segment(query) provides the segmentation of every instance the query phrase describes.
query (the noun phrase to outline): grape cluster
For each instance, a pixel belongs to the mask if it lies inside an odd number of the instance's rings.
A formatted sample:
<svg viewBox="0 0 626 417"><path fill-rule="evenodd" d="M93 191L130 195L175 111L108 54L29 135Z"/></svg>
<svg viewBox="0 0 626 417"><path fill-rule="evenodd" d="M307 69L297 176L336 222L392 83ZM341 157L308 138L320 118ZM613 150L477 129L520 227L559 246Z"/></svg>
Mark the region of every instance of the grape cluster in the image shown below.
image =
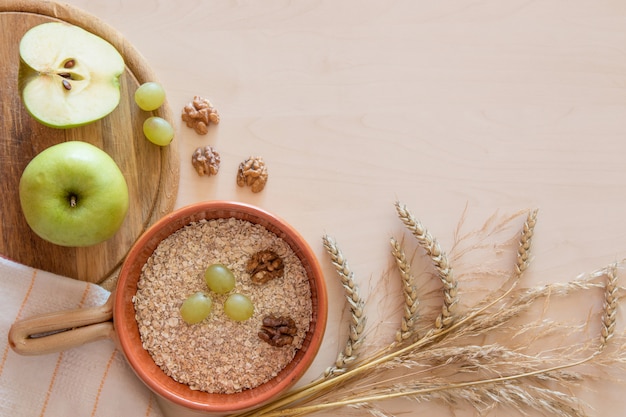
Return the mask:
<svg viewBox="0 0 626 417"><path fill-rule="evenodd" d="M209 295L199 291L189 296L183 303L180 309L180 313L183 320L189 324L193 324L198 323L205 319L210 314L213 302ZM230 292L234 289L236 282L235 276L229 268L222 264L212 264L204 271L204 279L207 286L211 291L217 294L226 294ZM245 295L238 293L233 293L228 296L224 303L224 313L231 319L237 321L244 321L252 317L254 310L254 306L251 300Z"/></svg>
<svg viewBox="0 0 626 417"><path fill-rule="evenodd" d="M143 132L146 138L153 143L159 146L166 146L173 140L174 134L174 130L171 124L163 118L156 116L151 116L144 121L143 128ZM152 111L158 109L165 101L165 92L163 88L159 83L153 82L147 82L139 86L135 92L134 97L136 103L143 111Z"/></svg>

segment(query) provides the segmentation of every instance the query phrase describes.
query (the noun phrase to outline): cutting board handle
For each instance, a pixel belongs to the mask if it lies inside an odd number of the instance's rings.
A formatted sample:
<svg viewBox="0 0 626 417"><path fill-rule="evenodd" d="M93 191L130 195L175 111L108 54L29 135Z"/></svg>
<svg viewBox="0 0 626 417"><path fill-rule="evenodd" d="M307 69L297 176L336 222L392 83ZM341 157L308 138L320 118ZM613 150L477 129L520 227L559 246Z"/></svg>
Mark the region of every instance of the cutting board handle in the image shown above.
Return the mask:
<svg viewBox="0 0 626 417"><path fill-rule="evenodd" d="M58 352L90 342L107 338L113 338L114 334L113 317L113 303L111 295L106 303L100 306L88 308L82 308L51 313L35 316L15 322L8 333L9 344L16 353L23 355L38 355Z"/></svg>

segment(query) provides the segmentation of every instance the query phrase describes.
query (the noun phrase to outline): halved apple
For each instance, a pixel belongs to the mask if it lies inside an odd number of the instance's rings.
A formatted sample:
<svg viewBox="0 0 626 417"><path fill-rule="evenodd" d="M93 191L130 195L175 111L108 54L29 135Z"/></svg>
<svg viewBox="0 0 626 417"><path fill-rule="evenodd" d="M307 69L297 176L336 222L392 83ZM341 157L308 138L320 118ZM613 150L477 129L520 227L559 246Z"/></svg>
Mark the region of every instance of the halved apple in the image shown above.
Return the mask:
<svg viewBox="0 0 626 417"><path fill-rule="evenodd" d="M21 62L19 76L19 84L23 103L28 112L37 120L45 125L58 128L67 128L83 125L102 118L110 113L118 106L120 99L120 85L119 78L125 67L124 60L115 47L105 40L77 26L59 22L51 22L38 25L28 30L21 39L19 49Z"/></svg>

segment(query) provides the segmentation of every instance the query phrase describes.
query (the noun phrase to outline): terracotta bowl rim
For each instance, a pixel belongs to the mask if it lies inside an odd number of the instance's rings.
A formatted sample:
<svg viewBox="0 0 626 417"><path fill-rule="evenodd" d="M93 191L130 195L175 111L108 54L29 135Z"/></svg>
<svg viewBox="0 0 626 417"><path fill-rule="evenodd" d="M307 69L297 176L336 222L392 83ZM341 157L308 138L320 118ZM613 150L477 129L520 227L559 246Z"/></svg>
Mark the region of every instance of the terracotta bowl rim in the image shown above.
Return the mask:
<svg viewBox="0 0 626 417"><path fill-rule="evenodd" d="M265 210L250 204L232 201L217 200L194 203L178 209L162 217L144 232L131 248L120 270L117 286L114 295L113 315L118 344L134 372L153 392L174 403L190 409L211 413L228 413L244 411L264 404L291 388L306 372L315 358L321 345L326 326L328 311L328 302L323 273L315 254L306 241L294 228L281 218ZM312 328L307 335L303 348L298 351L294 359L278 376L267 383L253 389L234 394L213 394L192 390L186 385L177 383L163 372L154 362L148 352L144 350L138 338L138 327L135 319L132 298L136 290L138 271L160 241L190 222L204 217L207 212L228 213L235 213L267 223L266 228L277 228L273 231L290 244L307 269L314 297ZM162 237L158 235L174 224L174 228ZM218 214L216 218L234 217ZM141 265L137 264L136 259L140 259Z"/></svg>

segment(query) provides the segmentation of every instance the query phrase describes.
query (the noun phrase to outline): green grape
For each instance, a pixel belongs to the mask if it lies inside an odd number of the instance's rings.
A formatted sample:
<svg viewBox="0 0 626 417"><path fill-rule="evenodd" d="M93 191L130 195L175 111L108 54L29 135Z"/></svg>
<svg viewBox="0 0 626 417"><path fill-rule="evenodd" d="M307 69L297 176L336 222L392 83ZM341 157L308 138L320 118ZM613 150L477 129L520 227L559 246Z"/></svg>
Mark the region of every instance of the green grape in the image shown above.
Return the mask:
<svg viewBox="0 0 626 417"><path fill-rule="evenodd" d="M235 277L232 271L223 264L211 264L205 271L204 277L207 285L214 293L223 294L230 292L235 286Z"/></svg>
<svg viewBox="0 0 626 417"><path fill-rule="evenodd" d="M142 110L149 111L155 110L163 104L165 99L165 92L162 86L155 82L146 82L139 87L135 92L134 98L136 103Z"/></svg>
<svg viewBox="0 0 626 417"><path fill-rule="evenodd" d="M224 311L229 318L236 321L244 321L248 319L253 315L254 311L254 307L250 299L244 295L238 293L234 293L227 298L224 304Z"/></svg>
<svg viewBox="0 0 626 417"><path fill-rule="evenodd" d="M212 302L211 298L202 292L196 292L188 297L182 304L180 308L180 312L183 319L186 323L191 324L199 323L206 318L210 314L212 307Z"/></svg>
<svg viewBox="0 0 626 417"><path fill-rule="evenodd" d="M160 117L152 116L145 120L143 127L144 134L149 141L160 146L166 146L171 142L174 136L174 129L168 121Z"/></svg>

